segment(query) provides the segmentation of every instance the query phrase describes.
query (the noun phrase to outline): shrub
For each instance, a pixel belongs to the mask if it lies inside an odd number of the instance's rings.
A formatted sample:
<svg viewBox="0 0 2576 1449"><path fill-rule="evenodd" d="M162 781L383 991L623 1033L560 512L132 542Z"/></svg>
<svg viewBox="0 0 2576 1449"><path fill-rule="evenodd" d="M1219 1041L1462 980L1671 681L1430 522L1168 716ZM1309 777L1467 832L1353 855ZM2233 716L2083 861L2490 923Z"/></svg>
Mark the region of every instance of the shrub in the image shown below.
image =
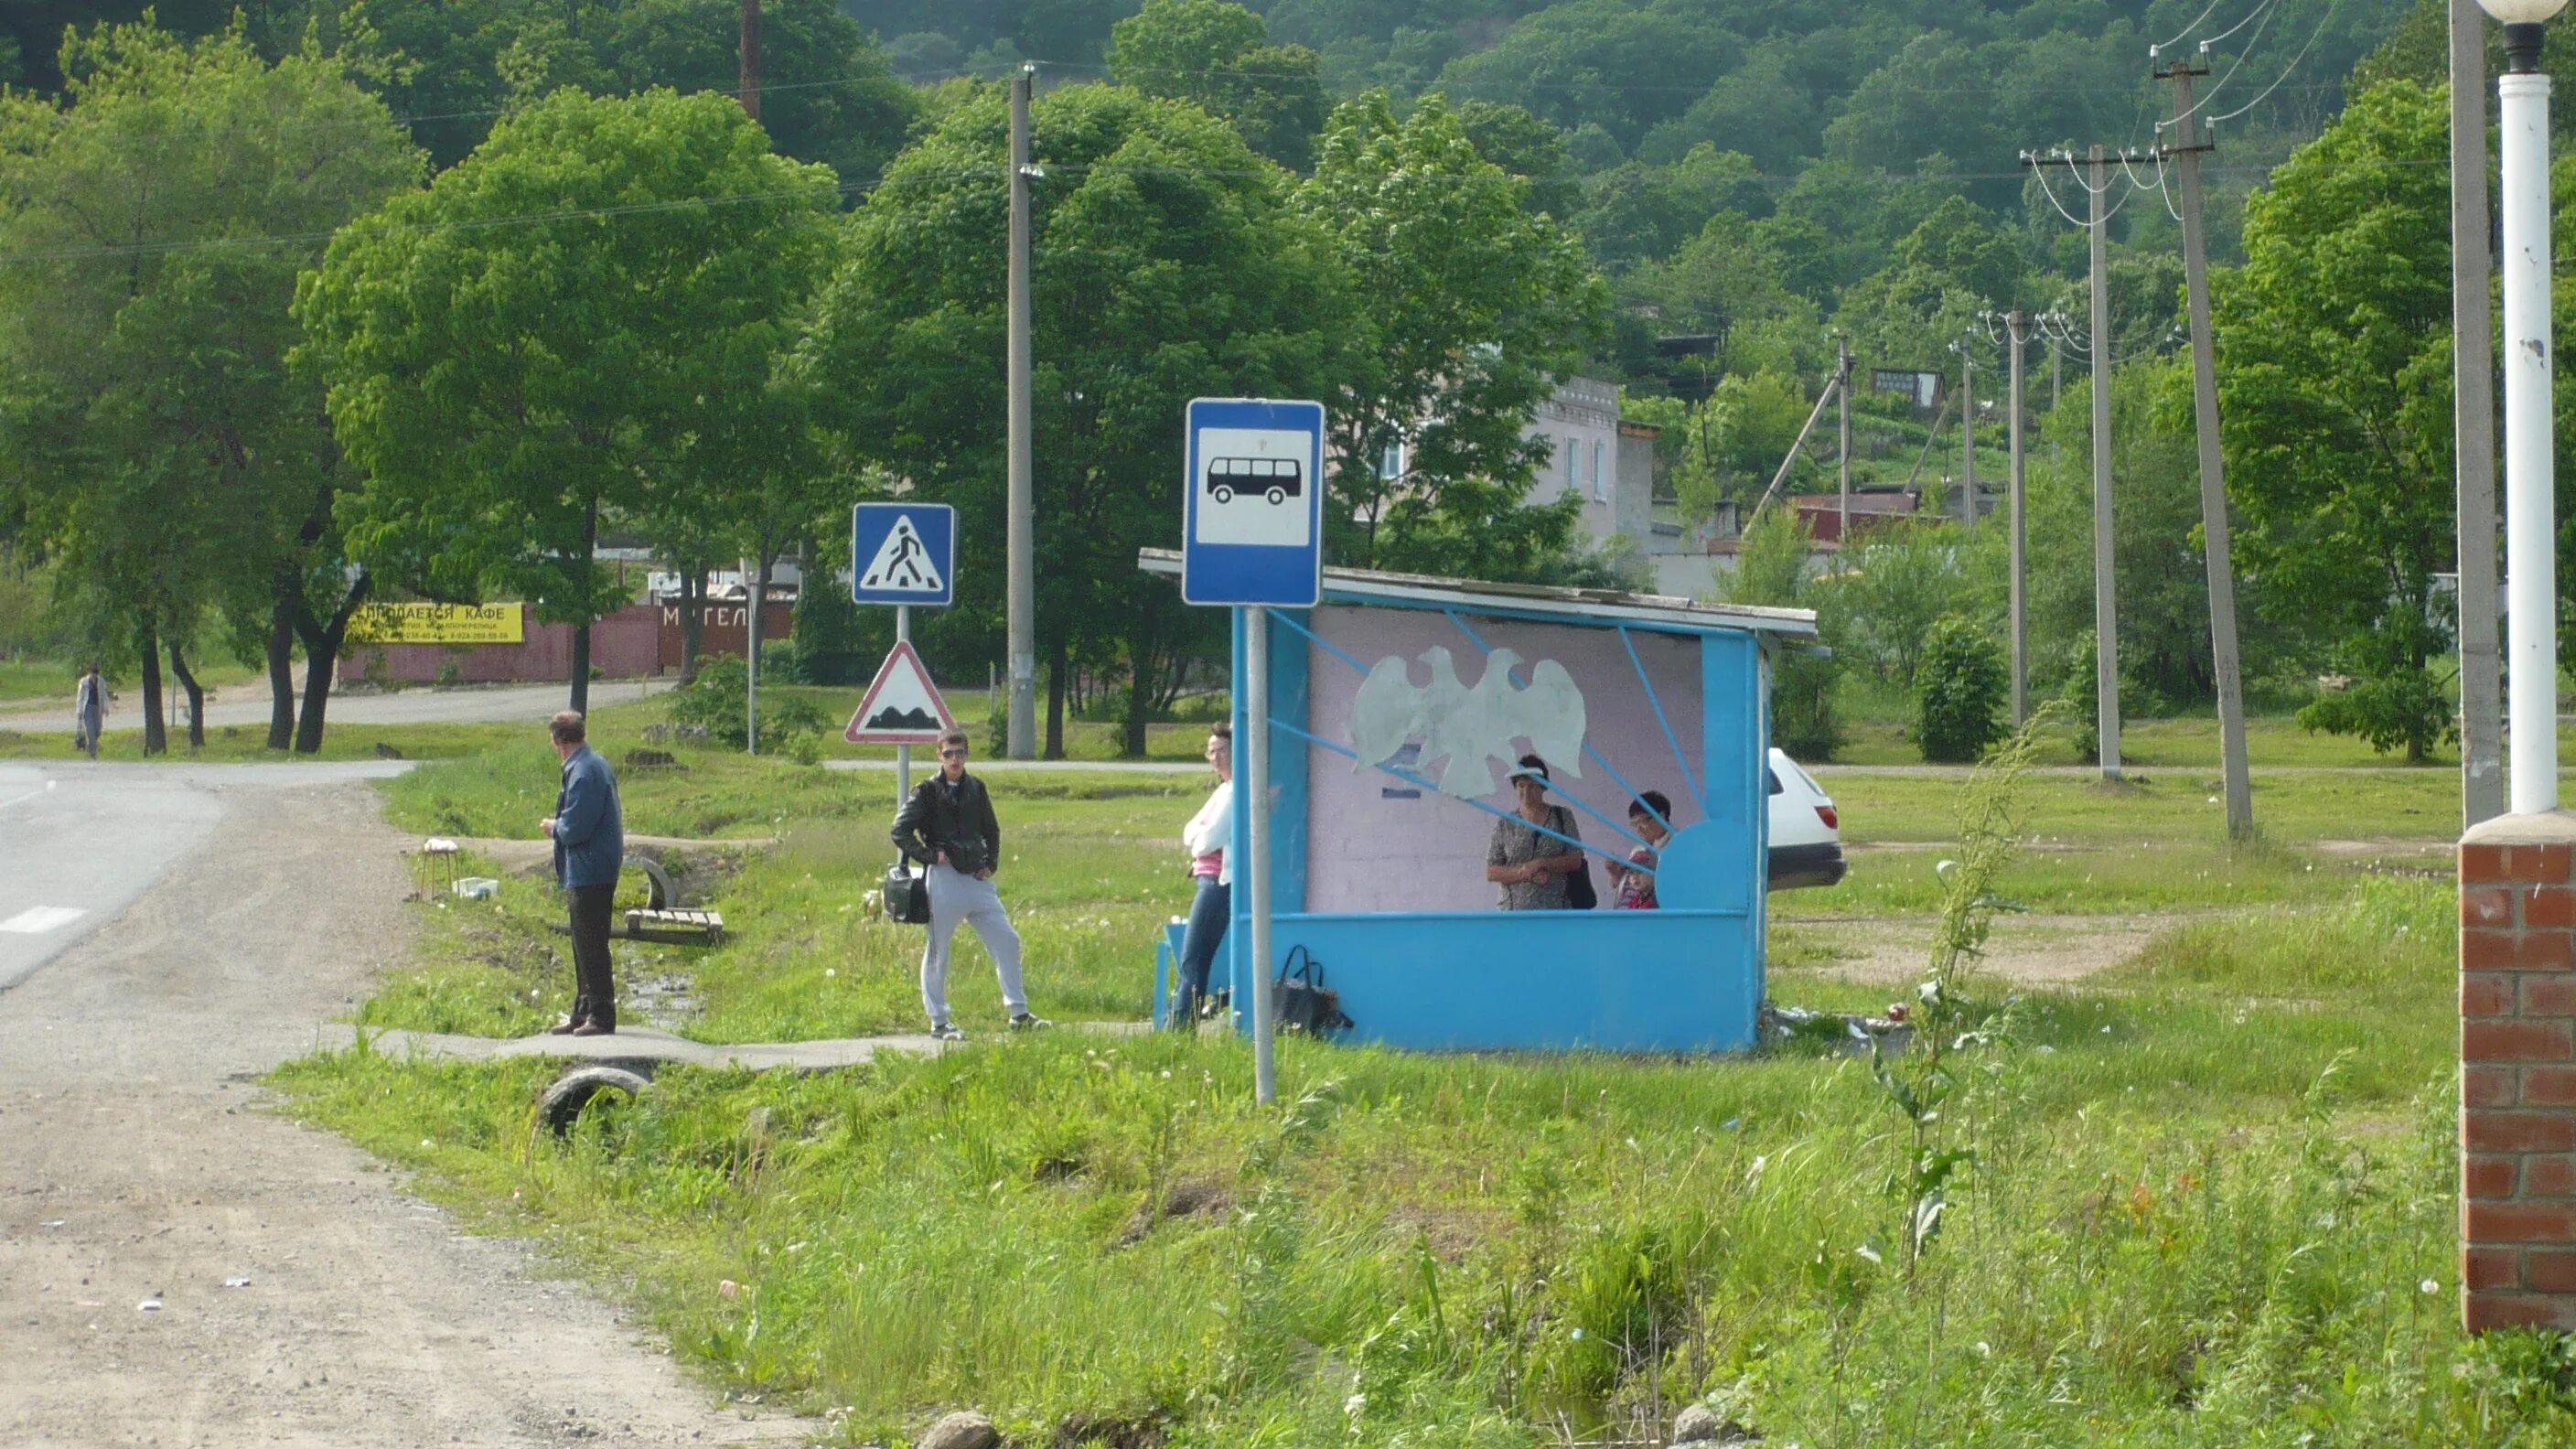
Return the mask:
<svg viewBox="0 0 2576 1449"><path fill-rule="evenodd" d="M673 723L705 726L710 741L739 749L745 746L747 673L743 660L732 655L703 659L695 682L673 693L668 716ZM764 696L761 702L759 743L762 753L778 752L802 736L820 735L829 722L812 702L792 695Z"/></svg>
<svg viewBox="0 0 2576 1449"><path fill-rule="evenodd" d="M1968 621L1955 615L1942 618L1927 634L1917 675L1915 736L1925 761L1937 763L1973 763L2008 732L2001 717L2009 687L2002 653Z"/></svg>

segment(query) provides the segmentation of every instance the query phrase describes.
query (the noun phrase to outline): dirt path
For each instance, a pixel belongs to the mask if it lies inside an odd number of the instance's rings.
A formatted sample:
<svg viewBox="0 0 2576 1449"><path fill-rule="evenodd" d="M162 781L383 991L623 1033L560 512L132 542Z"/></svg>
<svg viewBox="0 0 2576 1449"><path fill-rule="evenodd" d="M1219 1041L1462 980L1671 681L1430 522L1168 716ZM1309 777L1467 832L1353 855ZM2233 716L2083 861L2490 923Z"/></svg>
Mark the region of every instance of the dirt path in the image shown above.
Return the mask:
<svg viewBox="0 0 2576 1449"><path fill-rule="evenodd" d="M356 1148L277 1117L247 1078L314 1045L319 1022L350 1004L405 937L395 841L364 786L222 789L225 811L210 840L116 921L0 997L0 1419L0 1443L18 1449L156 1445L409 1449L414 1446L690 1445L797 1439L821 1427L807 1420L745 1420L681 1379L669 1358L582 1291L547 1278L522 1243L462 1235L445 1214L405 1195Z"/></svg>
<svg viewBox="0 0 2576 1449"><path fill-rule="evenodd" d="M2194 916L2229 914L2217 911L2126 915L2029 914L1997 916L1979 969L2016 986L2056 985L2078 980L2129 960L2158 933ZM1832 960L1805 969L1829 978L1905 985L1919 980L1925 970L1932 923L1923 917L1893 918L1774 917L1803 947L1820 948Z"/></svg>

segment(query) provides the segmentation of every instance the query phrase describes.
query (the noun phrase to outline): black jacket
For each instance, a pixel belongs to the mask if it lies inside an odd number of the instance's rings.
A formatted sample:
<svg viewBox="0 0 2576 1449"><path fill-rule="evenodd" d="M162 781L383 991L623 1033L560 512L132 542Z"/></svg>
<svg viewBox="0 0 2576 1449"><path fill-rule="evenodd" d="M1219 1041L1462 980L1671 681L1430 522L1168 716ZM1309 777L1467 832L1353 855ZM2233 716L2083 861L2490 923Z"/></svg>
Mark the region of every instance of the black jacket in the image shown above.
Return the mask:
<svg viewBox="0 0 2576 1449"><path fill-rule="evenodd" d="M951 866L970 874L999 865L1000 830L989 795L981 779L967 773L952 787L943 775L935 773L915 788L895 818L890 838L903 854L922 865L934 864L938 852L947 852Z"/></svg>

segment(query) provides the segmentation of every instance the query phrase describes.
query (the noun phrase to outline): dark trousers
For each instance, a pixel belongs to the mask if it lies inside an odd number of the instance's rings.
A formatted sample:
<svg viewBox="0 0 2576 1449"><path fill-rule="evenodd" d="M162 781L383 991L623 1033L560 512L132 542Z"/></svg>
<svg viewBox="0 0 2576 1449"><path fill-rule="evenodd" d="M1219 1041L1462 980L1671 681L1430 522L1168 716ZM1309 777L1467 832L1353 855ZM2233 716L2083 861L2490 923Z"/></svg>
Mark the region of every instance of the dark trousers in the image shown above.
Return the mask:
<svg viewBox="0 0 2576 1449"><path fill-rule="evenodd" d="M1184 934L1178 967L1178 975L1167 1023L1183 1030L1194 1030L1199 1006L1206 996L1213 961L1222 944L1230 922L1230 887L1215 876L1200 876Z"/></svg>
<svg viewBox="0 0 2576 1449"><path fill-rule="evenodd" d="M616 1020L609 938L615 883L567 887L572 945L576 980L576 998L570 1015L575 1025L585 1021L613 1030Z"/></svg>

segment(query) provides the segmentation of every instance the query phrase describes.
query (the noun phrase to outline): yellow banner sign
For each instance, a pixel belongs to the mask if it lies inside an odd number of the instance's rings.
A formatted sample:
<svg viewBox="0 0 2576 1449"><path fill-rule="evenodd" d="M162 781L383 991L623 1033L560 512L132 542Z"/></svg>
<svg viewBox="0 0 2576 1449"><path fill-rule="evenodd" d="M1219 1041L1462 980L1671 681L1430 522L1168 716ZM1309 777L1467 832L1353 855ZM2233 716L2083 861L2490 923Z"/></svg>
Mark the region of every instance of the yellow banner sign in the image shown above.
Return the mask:
<svg viewBox="0 0 2576 1449"><path fill-rule="evenodd" d="M473 606L426 603L393 603L364 606L352 619L346 636L349 644L516 644L524 642L523 604L501 603Z"/></svg>

